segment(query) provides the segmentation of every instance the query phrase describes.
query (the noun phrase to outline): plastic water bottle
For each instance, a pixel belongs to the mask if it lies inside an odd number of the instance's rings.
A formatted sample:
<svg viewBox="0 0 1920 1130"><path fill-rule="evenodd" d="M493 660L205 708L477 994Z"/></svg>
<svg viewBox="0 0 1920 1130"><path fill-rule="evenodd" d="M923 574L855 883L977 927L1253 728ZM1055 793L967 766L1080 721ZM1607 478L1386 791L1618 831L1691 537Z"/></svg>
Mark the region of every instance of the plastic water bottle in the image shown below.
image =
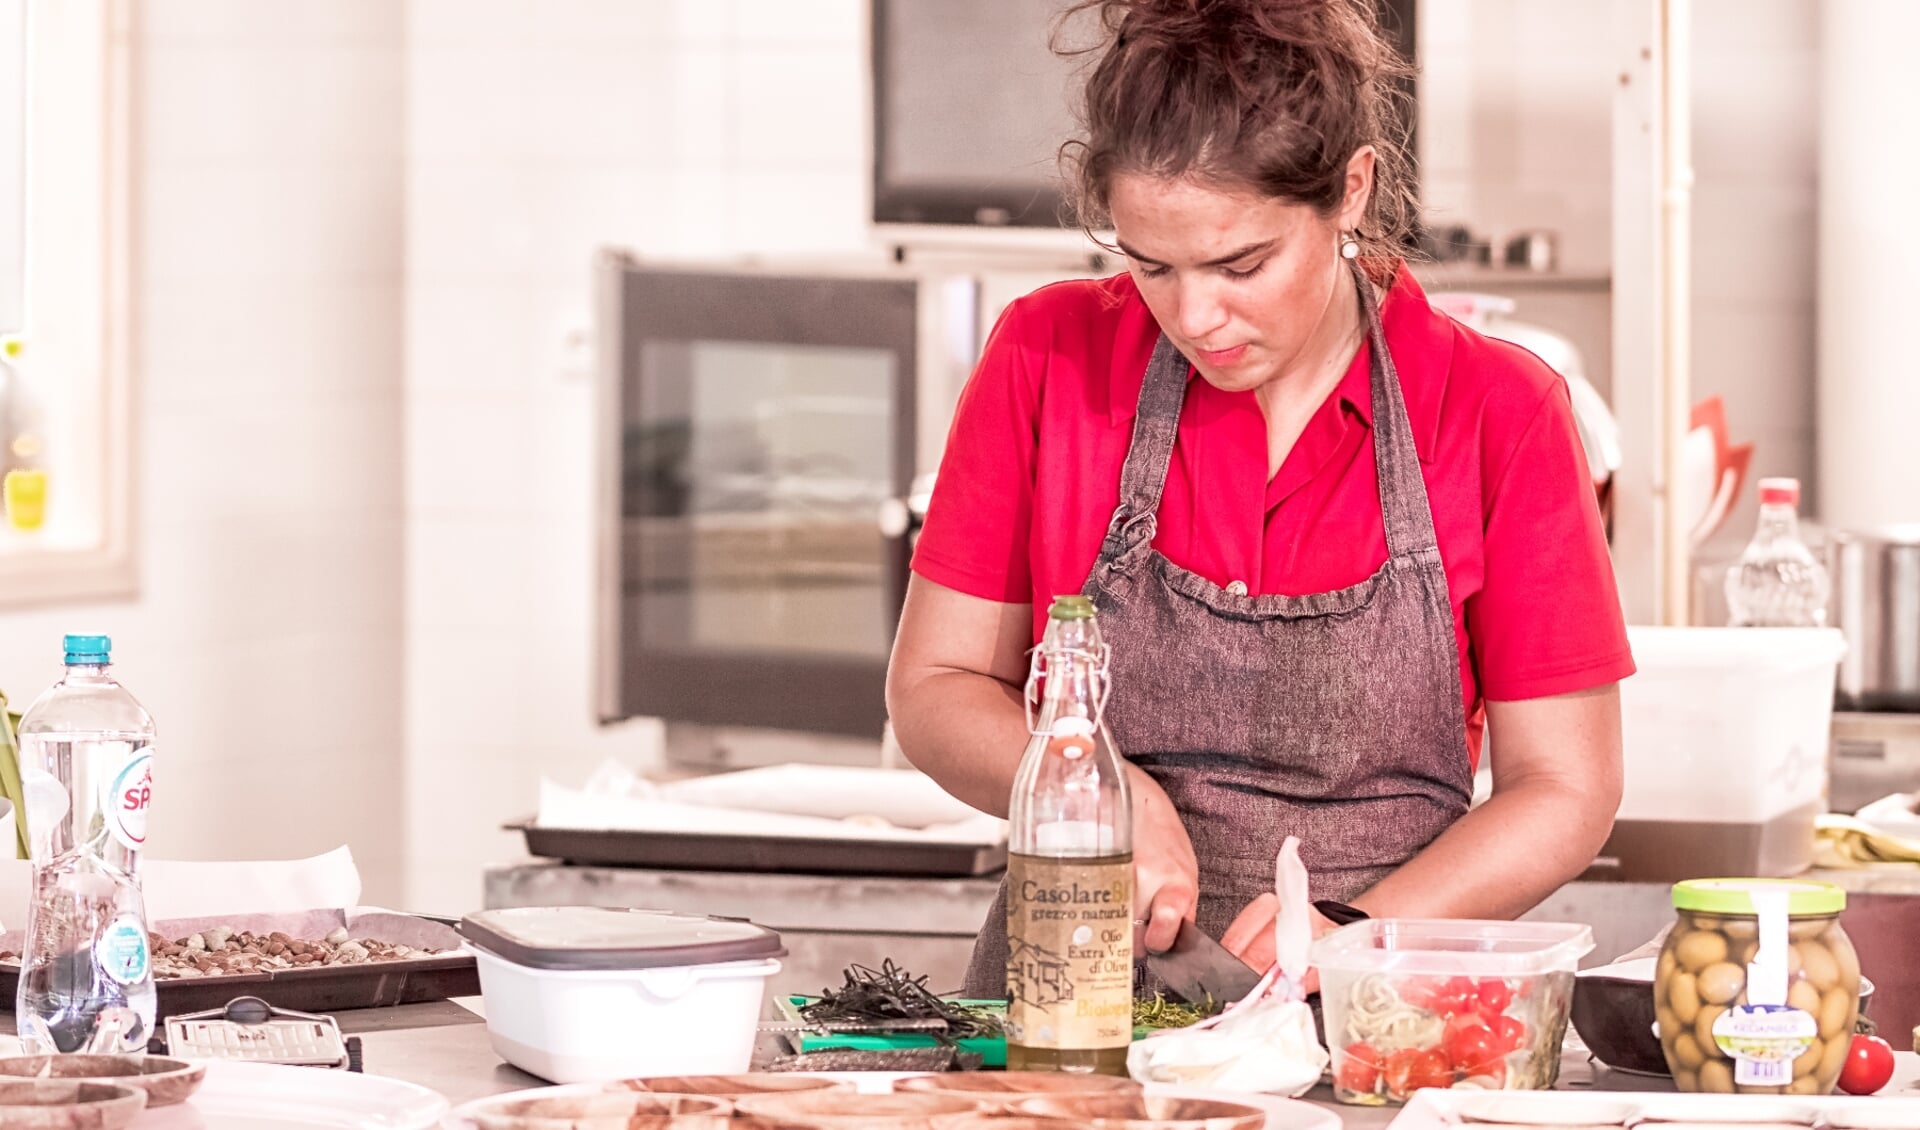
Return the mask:
<svg viewBox="0 0 1920 1130"><path fill-rule="evenodd" d="M143 1052L153 1027L156 1009L148 931L138 871L152 792L153 721L147 712L109 673L110 642L106 636L65 636L66 675L31 706L18 726L22 781L34 873L16 1006L19 1034L29 1054Z"/></svg>
<svg viewBox="0 0 1920 1130"><path fill-rule="evenodd" d="M1728 569L1725 586L1732 626L1778 627L1816 627L1825 625L1829 588L1826 571L1799 535L1796 509L1799 499L1799 483L1793 478L1767 478L1759 481L1760 515L1755 532L1739 561Z"/></svg>

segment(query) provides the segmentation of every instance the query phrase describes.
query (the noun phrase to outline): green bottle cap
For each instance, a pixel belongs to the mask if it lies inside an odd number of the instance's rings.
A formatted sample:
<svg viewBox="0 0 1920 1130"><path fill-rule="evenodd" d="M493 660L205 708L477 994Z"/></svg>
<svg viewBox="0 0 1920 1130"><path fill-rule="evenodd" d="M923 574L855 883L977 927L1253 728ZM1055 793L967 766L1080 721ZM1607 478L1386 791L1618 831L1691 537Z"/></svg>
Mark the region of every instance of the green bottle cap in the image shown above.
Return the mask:
<svg viewBox="0 0 1920 1130"><path fill-rule="evenodd" d="M1075 594L1056 596L1050 605L1048 615L1051 620L1074 621L1092 619L1096 613L1096 608L1091 598L1084 595Z"/></svg>
<svg viewBox="0 0 1920 1130"><path fill-rule="evenodd" d="M1835 884L1802 879L1714 878L1683 881L1675 884L1672 890L1672 904L1678 910L1727 915L1751 916L1757 913L1751 895L1757 891L1780 891L1787 895L1789 916L1831 915L1844 911L1846 903L1846 891Z"/></svg>

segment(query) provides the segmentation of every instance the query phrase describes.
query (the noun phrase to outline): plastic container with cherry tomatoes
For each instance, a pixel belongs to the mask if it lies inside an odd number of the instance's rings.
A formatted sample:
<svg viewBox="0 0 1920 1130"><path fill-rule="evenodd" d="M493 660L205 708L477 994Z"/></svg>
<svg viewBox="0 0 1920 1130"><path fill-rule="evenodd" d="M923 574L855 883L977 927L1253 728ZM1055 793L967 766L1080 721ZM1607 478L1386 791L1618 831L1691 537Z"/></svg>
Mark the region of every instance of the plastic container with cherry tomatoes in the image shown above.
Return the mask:
<svg viewBox="0 0 1920 1130"><path fill-rule="evenodd" d="M1347 1103L1373 1105L1402 1102L1421 1088L1548 1089L1556 1080L1578 962L1594 945L1590 926L1569 923L1407 919L1373 919L1343 927L1314 942L1311 959L1320 972L1323 1013L1337 1099Z"/></svg>

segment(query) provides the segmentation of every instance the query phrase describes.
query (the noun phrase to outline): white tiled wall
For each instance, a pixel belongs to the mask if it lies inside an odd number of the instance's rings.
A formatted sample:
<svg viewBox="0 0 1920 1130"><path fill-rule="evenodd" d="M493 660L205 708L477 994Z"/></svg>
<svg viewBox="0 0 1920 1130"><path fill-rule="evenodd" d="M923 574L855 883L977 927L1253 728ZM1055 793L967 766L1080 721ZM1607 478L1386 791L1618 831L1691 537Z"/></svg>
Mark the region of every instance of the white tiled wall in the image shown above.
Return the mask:
<svg viewBox="0 0 1920 1130"><path fill-rule="evenodd" d="M1752 528L1753 480L1776 473L1813 480L1814 261L1819 25L1816 0L1696 0L1692 5L1693 222L1693 398L1723 397L1734 441L1755 441L1757 450L1744 497L1707 555L1734 553ZM1423 0L1420 10L1422 191L1437 218L1498 238L1523 228L1545 227L1559 232L1568 271L1608 270L1611 196L1611 92L1615 78L1613 0Z"/></svg>
<svg viewBox="0 0 1920 1130"><path fill-rule="evenodd" d="M656 725L596 726L591 717L590 359L568 338L587 330L591 251L609 243L657 256L719 256L745 252L856 250L867 244L860 0L662 0L466 4L415 0L408 8L406 387L408 842L414 904L460 910L478 902L480 864L518 855L519 843L497 825L531 810L540 774L576 781L607 755L638 763L657 755Z"/></svg>
<svg viewBox="0 0 1920 1130"><path fill-rule="evenodd" d="M162 740L152 853L167 858L291 857L350 843L366 871L369 899L400 899L402 476L399 423L402 325L401 11L386 0L153 0L138 5L135 307L138 392L141 598L130 603L0 616L0 685L24 702L58 676L62 632L99 629L114 635L120 675L155 714Z"/></svg>

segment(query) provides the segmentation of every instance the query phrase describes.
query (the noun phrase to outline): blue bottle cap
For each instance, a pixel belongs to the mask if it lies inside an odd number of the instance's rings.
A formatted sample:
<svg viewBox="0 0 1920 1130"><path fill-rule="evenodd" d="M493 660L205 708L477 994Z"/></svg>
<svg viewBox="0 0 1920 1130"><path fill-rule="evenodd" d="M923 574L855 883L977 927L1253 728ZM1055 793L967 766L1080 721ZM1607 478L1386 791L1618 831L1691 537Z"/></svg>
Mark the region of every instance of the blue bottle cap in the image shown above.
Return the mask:
<svg viewBox="0 0 1920 1130"><path fill-rule="evenodd" d="M111 639L104 635L87 635L69 634L64 637L65 665L107 665L111 658Z"/></svg>

